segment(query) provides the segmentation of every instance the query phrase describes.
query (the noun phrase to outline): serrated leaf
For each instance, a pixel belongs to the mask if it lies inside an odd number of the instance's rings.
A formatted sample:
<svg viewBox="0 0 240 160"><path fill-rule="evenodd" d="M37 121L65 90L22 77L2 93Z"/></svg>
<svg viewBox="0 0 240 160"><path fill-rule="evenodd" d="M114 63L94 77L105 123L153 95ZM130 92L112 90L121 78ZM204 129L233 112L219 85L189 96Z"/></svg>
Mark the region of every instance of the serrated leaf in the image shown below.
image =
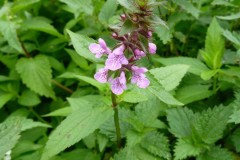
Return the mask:
<svg viewBox="0 0 240 160"><path fill-rule="evenodd" d="M171 40L173 36L171 30L161 25L154 28L154 30L155 32L163 43L164 44L166 44L171 41Z"/></svg>
<svg viewBox="0 0 240 160"><path fill-rule="evenodd" d="M50 23L43 18L41 17L34 17L34 18L27 20L23 23L22 27L26 29L40 31L53 35L59 37L63 37Z"/></svg>
<svg viewBox="0 0 240 160"><path fill-rule="evenodd" d="M180 6L185 10L196 18L198 18L200 13L199 9L198 9L190 2L186 0L173 0L171 1Z"/></svg>
<svg viewBox="0 0 240 160"><path fill-rule="evenodd" d="M227 122L229 117L231 113L231 108L229 107L220 106L216 107L212 108L214 109L209 109L205 111L204 111L198 116L196 118L194 122L194 127L196 130L196 131L203 141L208 144L212 144L218 140L223 136L223 132L227 125Z"/></svg>
<svg viewBox="0 0 240 160"><path fill-rule="evenodd" d="M33 91L41 95L48 97L56 98L54 92L51 87L51 81L52 77L51 72L51 67L47 58L48 57L42 56L44 55L40 55L33 58L23 58L19 59L16 65L16 69L17 71L20 75L24 84L28 87Z"/></svg>
<svg viewBox="0 0 240 160"><path fill-rule="evenodd" d="M1 25L0 30L1 34L4 36L5 40L7 40L10 46L18 51L18 52L23 53L23 52L20 41L19 42L18 36L16 31L16 27L14 23L10 21L6 21L0 20L0 27Z"/></svg>
<svg viewBox="0 0 240 160"><path fill-rule="evenodd" d="M97 140L99 148L99 151L102 152L103 152L105 148L107 145L107 144L109 141L108 137L102 134L98 133L97 136Z"/></svg>
<svg viewBox="0 0 240 160"><path fill-rule="evenodd" d="M74 48L79 55L93 62L101 62L102 60L95 58L94 54L90 52L90 50L88 48L91 43L95 43L93 42L95 41L85 36L71 32L70 30L67 30L68 34L69 34Z"/></svg>
<svg viewBox="0 0 240 160"><path fill-rule="evenodd" d="M181 138L187 137L191 136L192 132L192 122L194 119L194 113L190 110L187 108L175 108L167 110L167 119L169 123L170 128L170 132L174 134L176 137Z"/></svg>
<svg viewBox="0 0 240 160"><path fill-rule="evenodd" d="M199 60L195 58L185 57L174 57L170 58L157 58L153 60L161 63L165 65L165 66L172 65L181 64L190 66L188 70L188 72L189 72L196 75L201 75L202 72L207 71L209 70L206 65Z"/></svg>
<svg viewBox="0 0 240 160"><path fill-rule="evenodd" d="M21 129L21 123L18 123L22 120L20 119L16 118L8 121L6 121L0 124L0 147L0 159L2 159L4 157L5 153L12 149L15 145L20 137L20 134L19 136Z"/></svg>
<svg viewBox="0 0 240 160"><path fill-rule="evenodd" d="M213 69L217 69L221 67L222 63L222 59L224 52L225 46L224 48L224 40L222 36L222 30L217 21L214 17L208 29L205 44L205 52L202 52L201 54L208 66Z"/></svg>
<svg viewBox="0 0 240 160"><path fill-rule="evenodd" d="M174 160L181 160L185 159L190 156L196 156L200 154L202 150L202 148L197 146L195 146L192 144L181 139L176 143L176 145L174 149Z"/></svg>
<svg viewBox="0 0 240 160"><path fill-rule="evenodd" d="M177 65L173 65L159 68L152 69L149 71L158 81L167 91L170 91L176 88L180 83L180 82L184 76L187 72L190 66L181 64L175 64Z"/></svg>
<svg viewBox="0 0 240 160"><path fill-rule="evenodd" d="M187 85L180 88L176 91L176 98L182 102L182 103L187 104L196 101L204 99L209 97L215 93L209 89L209 85L203 85L197 84L195 85Z"/></svg>
<svg viewBox="0 0 240 160"><path fill-rule="evenodd" d="M237 152L240 153L240 129L238 128L231 136L231 140Z"/></svg>
<svg viewBox="0 0 240 160"><path fill-rule="evenodd" d="M182 103L173 97L170 93L166 91L162 88L158 86L159 87L155 86L152 86L148 87L148 90L153 94L161 101L169 105L178 106L180 106L184 104Z"/></svg>
<svg viewBox="0 0 240 160"><path fill-rule="evenodd" d="M232 153L227 150L228 149L221 148L217 146L213 146L210 150L205 152L197 157L197 160L235 160L235 158L233 158Z"/></svg>
<svg viewBox="0 0 240 160"><path fill-rule="evenodd" d="M133 147L140 143L144 135L141 133L134 130L129 130L126 134L127 143L126 144L127 147Z"/></svg>
<svg viewBox="0 0 240 160"><path fill-rule="evenodd" d="M171 158L170 150L169 145L168 138L163 135L155 131L156 132L151 132L147 134L141 142L141 147L145 148L148 151L154 155L165 158L166 159L170 160Z"/></svg>
<svg viewBox="0 0 240 160"><path fill-rule="evenodd" d="M81 140L83 138L87 136L95 130L113 115L113 111L111 107L110 106L104 107L96 107L92 108L91 106L87 106L83 108L85 109L80 108L68 116L53 132L50 136L44 149L44 151L41 160L47 160L67 148Z"/></svg>
<svg viewBox="0 0 240 160"><path fill-rule="evenodd" d="M107 0L101 9L101 10L98 16L100 21L104 24L108 24L109 23L109 19L113 16L118 6L118 4L116 0Z"/></svg>
<svg viewBox="0 0 240 160"><path fill-rule="evenodd" d="M121 99L126 102L132 103L136 103L141 102L149 100L148 99L144 94L137 91L131 91L133 90L125 92L124 91L123 95L121 95L122 98Z"/></svg>

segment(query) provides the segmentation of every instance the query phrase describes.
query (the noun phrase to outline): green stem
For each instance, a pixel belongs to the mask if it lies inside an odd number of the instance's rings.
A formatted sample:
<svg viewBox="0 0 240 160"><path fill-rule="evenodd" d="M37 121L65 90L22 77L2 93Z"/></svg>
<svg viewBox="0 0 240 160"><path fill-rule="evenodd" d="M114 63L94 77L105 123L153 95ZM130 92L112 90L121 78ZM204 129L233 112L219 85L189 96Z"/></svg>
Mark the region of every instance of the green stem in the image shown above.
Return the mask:
<svg viewBox="0 0 240 160"><path fill-rule="evenodd" d="M118 149L122 148L121 147L121 133L119 121L119 117L117 105L116 99L116 95L113 93L111 93L112 102L112 106L114 110L114 122L116 131L117 143Z"/></svg>
<svg viewBox="0 0 240 160"><path fill-rule="evenodd" d="M70 94L74 93L72 92L74 91L70 89L60 83L55 80L52 80L52 83L56 85L58 87L64 90Z"/></svg>
<svg viewBox="0 0 240 160"><path fill-rule="evenodd" d="M30 108L30 110L35 117L40 121L46 124L48 124L48 122L46 121L40 116L39 115L33 108Z"/></svg>
<svg viewBox="0 0 240 160"><path fill-rule="evenodd" d="M218 81L217 75L214 75L213 80L213 90L215 94L217 91L217 79Z"/></svg>

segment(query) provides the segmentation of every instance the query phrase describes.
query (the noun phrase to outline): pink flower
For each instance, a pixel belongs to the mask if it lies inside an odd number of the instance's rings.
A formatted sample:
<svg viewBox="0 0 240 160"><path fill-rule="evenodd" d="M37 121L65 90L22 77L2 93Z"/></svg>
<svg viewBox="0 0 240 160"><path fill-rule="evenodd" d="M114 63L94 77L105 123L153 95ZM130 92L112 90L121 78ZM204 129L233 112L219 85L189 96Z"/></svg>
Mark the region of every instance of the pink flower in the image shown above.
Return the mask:
<svg viewBox="0 0 240 160"><path fill-rule="evenodd" d="M141 59L139 58L143 57L147 55L142 51L137 48L134 50L135 59Z"/></svg>
<svg viewBox="0 0 240 160"><path fill-rule="evenodd" d="M127 89L126 83L126 79L125 74L124 72L121 72L120 77L118 77L112 80L110 80L111 85L111 89L114 94L119 95L123 93L123 91Z"/></svg>
<svg viewBox="0 0 240 160"><path fill-rule="evenodd" d="M153 43L149 43L148 46L150 55L151 54L155 54L157 49L156 45Z"/></svg>
<svg viewBox="0 0 240 160"><path fill-rule="evenodd" d="M95 53L95 57L97 58L99 58L104 54L110 54L111 52L111 51L107 46L104 40L100 38L99 37L99 41L98 39L99 44L93 43L89 45L89 49L94 55Z"/></svg>
<svg viewBox="0 0 240 160"><path fill-rule="evenodd" d="M132 66L132 76L131 83L135 84L139 87L141 88L145 88L149 86L150 82L146 77L144 73L148 71L146 68L142 67Z"/></svg>
<svg viewBox="0 0 240 160"><path fill-rule="evenodd" d="M95 73L94 78L101 83L106 83L107 81L108 73L108 69L104 68L100 68L102 69L99 69L99 71Z"/></svg>
<svg viewBox="0 0 240 160"><path fill-rule="evenodd" d="M128 64L128 60L127 59L124 55L124 49L125 49L124 45L122 45L120 46L114 50L111 54L109 54L108 58L105 63L107 69L114 71L115 71L121 68L123 63L124 64L126 64L124 65Z"/></svg>

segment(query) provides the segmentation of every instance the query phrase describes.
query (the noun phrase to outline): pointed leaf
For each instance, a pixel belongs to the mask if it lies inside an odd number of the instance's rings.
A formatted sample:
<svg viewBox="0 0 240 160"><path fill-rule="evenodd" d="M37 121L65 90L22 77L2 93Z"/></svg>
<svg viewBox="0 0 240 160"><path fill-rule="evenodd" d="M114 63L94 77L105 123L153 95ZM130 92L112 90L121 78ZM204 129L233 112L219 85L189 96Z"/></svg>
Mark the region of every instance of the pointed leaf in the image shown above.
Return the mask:
<svg viewBox="0 0 240 160"><path fill-rule="evenodd" d="M180 6L189 13L191 14L196 18L200 17L199 16L200 11L190 2L186 0L172 0L174 3Z"/></svg>
<svg viewBox="0 0 240 160"><path fill-rule="evenodd" d="M104 24L108 24L109 20L114 14L118 6L118 4L116 0L107 0L101 9L101 10L98 16L100 21Z"/></svg>

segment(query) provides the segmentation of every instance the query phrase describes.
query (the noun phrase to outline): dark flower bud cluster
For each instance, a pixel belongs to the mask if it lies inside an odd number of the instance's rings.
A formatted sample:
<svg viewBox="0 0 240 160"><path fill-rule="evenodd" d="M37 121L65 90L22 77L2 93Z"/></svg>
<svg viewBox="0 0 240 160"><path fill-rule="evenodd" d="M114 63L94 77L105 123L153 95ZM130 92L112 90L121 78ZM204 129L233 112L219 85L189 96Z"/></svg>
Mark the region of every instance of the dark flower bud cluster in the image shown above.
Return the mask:
<svg viewBox="0 0 240 160"><path fill-rule="evenodd" d="M105 67L98 70L98 72L93 76L96 80L102 83L107 83L108 81L111 85L111 89L114 94L119 95L123 93L123 91L127 89L126 82L127 84L126 76L126 72L130 72L131 78L131 83L136 85L141 88L145 88L149 86L150 82L146 77L145 73L149 70L144 67L140 67L136 65L136 62L148 54L155 54L157 49L156 45L151 42L152 32L151 24L149 18L152 14L151 10L149 10L147 5L143 6L138 6L140 12L134 13L125 13L120 16L121 23L119 28L113 30L112 37L120 42L111 50L107 45L103 39L99 38L98 43L93 43L89 45L89 50L94 54L96 58L100 58L106 55Z"/></svg>

